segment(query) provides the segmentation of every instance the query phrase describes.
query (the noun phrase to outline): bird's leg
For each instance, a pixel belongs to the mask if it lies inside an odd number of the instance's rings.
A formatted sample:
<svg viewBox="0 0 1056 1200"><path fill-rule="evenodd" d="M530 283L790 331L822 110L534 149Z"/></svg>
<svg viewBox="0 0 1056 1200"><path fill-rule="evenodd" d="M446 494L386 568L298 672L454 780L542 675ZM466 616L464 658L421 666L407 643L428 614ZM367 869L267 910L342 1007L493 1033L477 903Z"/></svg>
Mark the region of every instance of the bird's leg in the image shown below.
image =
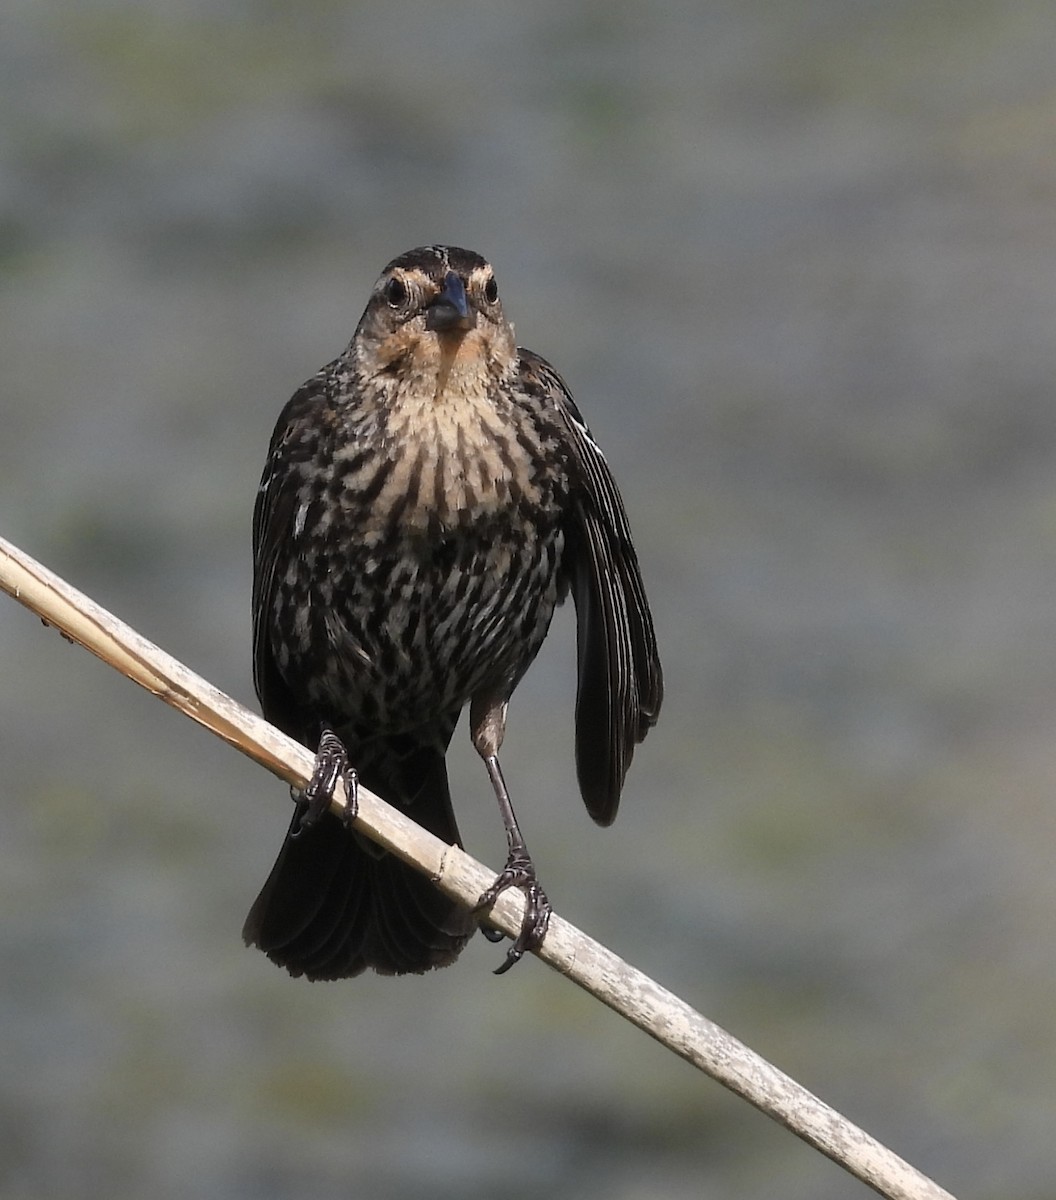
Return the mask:
<svg viewBox="0 0 1056 1200"><path fill-rule="evenodd" d="M508 851L506 865L489 888L480 897L473 911L480 914L490 908L502 892L512 887L520 889L525 895L525 909L520 931L507 953L505 961L494 973L501 974L518 962L526 951L538 948L545 936L552 910L550 903L537 878L536 870L520 830L496 755L504 734L506 701L486 706L475 699L471 709L471 726L474 744L484 760L499 806L506 832Z"/></svg>
<svg viewBox="0 0 1056 1200"><path fill-rule="evenodd" d="M535 868L519 828L502 775L497 757L489 756L485 761L505 824L508 849L506 865L491 885L480 897L473 911L481 912L490 908L501 893L512 886L524 892L526 904L520 931L507 953L505 961L494 973L501 974L514 965L526 951L538 948L545 937L552 909L548 899L538 881Z"/></svg>
<svg viewBox="0 0 1056 1200"><path fill-rule="evenodd" d="M305 806L300 816L294 836L317 823L330 807L338 778L343 779L347 803L341 819L347 826L354 820L358 812L358 777L350 762L344 745L330 725L323 724L317 749L314 770L311 778L299 797L299 802Z"/></svg>

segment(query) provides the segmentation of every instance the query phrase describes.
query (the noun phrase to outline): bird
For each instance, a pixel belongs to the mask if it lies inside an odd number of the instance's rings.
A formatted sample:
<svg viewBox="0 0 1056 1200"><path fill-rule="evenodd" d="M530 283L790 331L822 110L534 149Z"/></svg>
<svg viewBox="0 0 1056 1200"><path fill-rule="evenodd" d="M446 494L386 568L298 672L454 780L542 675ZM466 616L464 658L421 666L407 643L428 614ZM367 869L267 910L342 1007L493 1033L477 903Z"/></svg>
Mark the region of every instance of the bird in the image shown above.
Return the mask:
<svg viewBox="0 0 1056 1200"><path fill-rule="evenodd" d="M501 892L516 887L526 896L523 922L496 974L542 944L552 910L517 821L499 762L510 697L539 650L557 606L570 595L576 610L578 679L575 707L575 756L579 789L589 814L600 826L612 823L634 749L658 719L664 687L655 631L623 502L610 469L558 372L540 356L518 346L501 302L493 268L481 255L455 246L431 244L404 253L384 267L346 350L301 386L281 411L271 440L253 514L253 678L265 718L317 755L277 859L244 924L243 939L293 975L321 981L353 977L369 969L381 974L418 974L451 964L478 927L493 941L504 936L487 925L487 911ZM449 844L461 845L449 788L445 757L460 715L468 705L471 741L485 766L506 828L506 865L472 910L443 895L427 878L355 831L356 790L360 782ZM343 819L328 810L339 777L351 801Z"/></svg>

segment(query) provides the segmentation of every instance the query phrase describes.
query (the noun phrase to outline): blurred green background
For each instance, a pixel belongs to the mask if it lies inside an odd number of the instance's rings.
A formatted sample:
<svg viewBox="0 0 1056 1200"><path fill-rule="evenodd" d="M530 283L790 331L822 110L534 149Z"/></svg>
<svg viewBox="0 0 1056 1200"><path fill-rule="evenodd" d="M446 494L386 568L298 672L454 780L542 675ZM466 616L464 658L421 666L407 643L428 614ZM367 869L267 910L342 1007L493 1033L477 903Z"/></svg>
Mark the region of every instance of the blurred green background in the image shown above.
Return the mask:
<svg viewBox="0 0 1056 1200"><path fill-rule="evenodd" d="M0 359L0 531L237 697L251 703L249 515L277 410L298 384L345 345L380 267L416 243L452 240L490 256L519 338L563 371L621 480L650 590L669 679L665 717L637 757L616 827L595 830L576 798L572 761L572 620L566 612L514 703L504 766L546 888L562 913L672 988L963 1197L1043 1200L1056 1180L1056 404L1056 7L1028 0L865 4L851 0L726 0L533 4L13 0L0 38ZM477 939L456 967L429 977L313 986L289 979L240 942L241 921L277 850L290 811L283 787L4 600L0 605L0 1062L0 1190L5 1198L477 1198L834 1200L872 1193L533 961L495 980L501 950ZM450 758L469 849L498 866L503 834L485 777L463 731Z"/></svg>

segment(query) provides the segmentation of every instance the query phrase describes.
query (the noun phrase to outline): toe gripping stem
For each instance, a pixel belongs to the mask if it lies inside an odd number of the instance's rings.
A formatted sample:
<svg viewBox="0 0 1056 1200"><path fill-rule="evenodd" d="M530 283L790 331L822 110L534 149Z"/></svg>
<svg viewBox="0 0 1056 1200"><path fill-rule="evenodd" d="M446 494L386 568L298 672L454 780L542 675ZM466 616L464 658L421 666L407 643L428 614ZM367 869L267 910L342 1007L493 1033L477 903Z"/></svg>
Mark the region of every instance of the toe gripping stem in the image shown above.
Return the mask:
<svg viewBox="0 0 1056 1200"><path fill-rule="evenodd" d="M293 836L297 836L317 823L330 808L338 779L344 782L347 803L341 819L348 826L358 814L358 777L351 765L343 743L331 727L324 724L321 731L312 777L301 793L294 796L303 807Z"/></svg>

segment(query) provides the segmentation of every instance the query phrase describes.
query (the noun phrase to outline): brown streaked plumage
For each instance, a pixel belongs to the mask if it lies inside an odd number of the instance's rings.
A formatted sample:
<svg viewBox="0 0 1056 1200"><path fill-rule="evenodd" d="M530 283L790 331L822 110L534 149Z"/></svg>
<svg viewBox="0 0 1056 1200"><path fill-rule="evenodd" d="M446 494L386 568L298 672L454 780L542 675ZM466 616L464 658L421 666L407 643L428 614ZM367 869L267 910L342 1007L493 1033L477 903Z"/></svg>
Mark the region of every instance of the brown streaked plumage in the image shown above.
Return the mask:
<svg viewBox="0 0 1056 1200"><path fill-rule="evenodd" d="M293 974L321 980L353 976L369 967L383 973L421 972L453 961L500 890L521 887L528 900L524 925L500 971L542 940L550 912L509 801L498 760L509 697L539 650L556 606L570 590L577 611L579 674L576 714L576 769L584 802L597 823L612 822L634 747L657 719L663 682L651 619L624 509L610 470L559 376L542 358L517 346L502 310L491 267L478 255L453 247L430 245L398 257L382 272L348 348L293 395L276 424L254 512L254 680L266 717L317 752L316 774L301 800L277 861L246 921L243 937ZM459 712L469 704L472 741L485 762L507 828L508 865L471 913L450 901L421 876L326 811L338 772L349 772L446 841L458 843L444 758Z"/></svg>

